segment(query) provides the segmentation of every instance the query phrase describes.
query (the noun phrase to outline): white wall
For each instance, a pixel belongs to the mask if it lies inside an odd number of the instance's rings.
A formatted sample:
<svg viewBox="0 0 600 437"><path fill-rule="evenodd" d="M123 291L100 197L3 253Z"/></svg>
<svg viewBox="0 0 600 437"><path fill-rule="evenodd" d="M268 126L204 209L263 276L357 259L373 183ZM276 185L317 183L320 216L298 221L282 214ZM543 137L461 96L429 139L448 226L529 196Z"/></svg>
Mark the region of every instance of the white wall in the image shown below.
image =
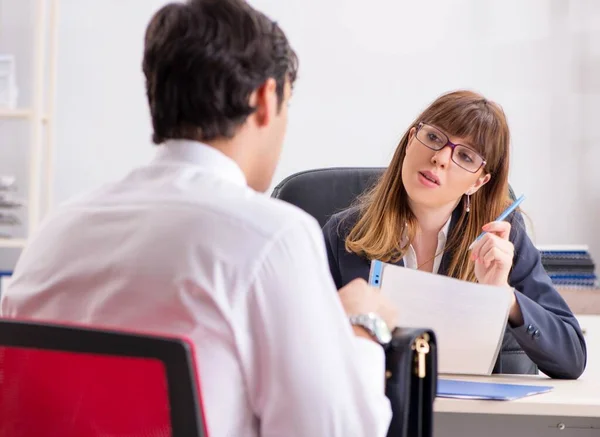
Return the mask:
<svg viewBox="0 0 600 437"><path fill-rule="evenodd" d="M300 73L290 111L290 124L284 152L274 183L294 172L314 167L359 165L385 166L406 126L435 96L455 88L474 88L504 106L513 134L511 181L516 191L529 197L522 206L533 220L536 243L589 243L600 265L600 173L595 169L600 161L600 130L595 129L600 113L600 3L593 0L433 0L426 2L387 0L250 0L281 24L300 56ZM61 0L59 43L55 200L61 201L106 180L118 177L133 165L147 160L153 154L141 72L142 41L144 29L152 13L166 1L152 0ZM20 0L1 0L15 8Z"/></svg>
<svg viewBox="0 0 600 437"><path fill-rule="evenodd" d="M272 12L281 22L300 53L301 77L292 106L292 123L278 178L305 168L333 165L385 165L403 131L424 106L443 91L464 87L477 90L502 104L508 116L513 136L511 182L517 192L525 193L529 199L522 205L533 220L537 243L590 242L596 259L600 261L600 229L593 218L600 216L600 178L593 165L600 159L600 147L594 147L595 119L599 117L600 77L600 4L592 1L486 1L474 0L421 2L375 1L367 8L359 1L330 2L320 10L316 1L301 9L303 2L285 3L268 0L254 0L254 4Z"/></svg>
<svg viewBox="0 0 600 437"><path fill-rule="evenodd" d="M54 201L59 202L99 183L119 177L132 166L147 160L152 156L151 129L149 116L146 106L144 83L141 67L144 30L151 16L166 1L154 0L61 0L59 27L59 51L57 95L56 178L54 188Z"/></svg>

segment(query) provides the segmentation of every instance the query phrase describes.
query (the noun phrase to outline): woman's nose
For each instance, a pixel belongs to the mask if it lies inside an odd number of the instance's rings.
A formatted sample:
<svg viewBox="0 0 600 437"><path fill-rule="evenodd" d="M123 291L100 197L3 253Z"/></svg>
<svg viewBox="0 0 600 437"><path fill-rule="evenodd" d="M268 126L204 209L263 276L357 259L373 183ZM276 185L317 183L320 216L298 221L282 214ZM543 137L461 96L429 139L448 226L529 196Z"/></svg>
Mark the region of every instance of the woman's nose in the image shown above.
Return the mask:
<svg viewBox="0 0 600 437"><path fill-rule="evenodd" d="M435 165L444 168L448 166L450 162L452 153L452 149L449 145L437 151L433 154L431 162Z"/></svg>

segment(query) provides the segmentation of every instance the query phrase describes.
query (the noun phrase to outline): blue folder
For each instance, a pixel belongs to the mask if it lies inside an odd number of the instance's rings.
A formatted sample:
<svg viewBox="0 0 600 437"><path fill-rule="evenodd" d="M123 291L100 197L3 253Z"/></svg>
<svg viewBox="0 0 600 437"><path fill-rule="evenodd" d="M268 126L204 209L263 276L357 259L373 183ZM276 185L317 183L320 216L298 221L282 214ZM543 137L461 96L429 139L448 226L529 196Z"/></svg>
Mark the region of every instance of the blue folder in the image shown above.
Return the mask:
<svg viewBox="0 0 600 437"><path fill-rule="evenodd" d="M464 381L444 379L439 378L437 388L437 397L461 399L492 400L513 400L550 391L554 387L548 386L539 386L501 383L491 383Z"/></svg>

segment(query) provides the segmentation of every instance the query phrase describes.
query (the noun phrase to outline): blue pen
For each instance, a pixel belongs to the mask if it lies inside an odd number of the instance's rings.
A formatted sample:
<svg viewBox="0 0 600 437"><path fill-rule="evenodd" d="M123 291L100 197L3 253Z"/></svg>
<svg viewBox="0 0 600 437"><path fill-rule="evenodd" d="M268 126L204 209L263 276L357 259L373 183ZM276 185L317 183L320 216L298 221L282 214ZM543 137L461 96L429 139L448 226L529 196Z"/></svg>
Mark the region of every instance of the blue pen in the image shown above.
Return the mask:
<svg viewBox="0 0 600 437"><path fill-rule="evenodd" d="M521 195L518 199L503 212L500 215L495 221L501 221L507 218L522 202L525 198L525 196ZM468 250L471 250L475 243L481 239L488 232L482 232L473 242L469 247Z"/></svg>

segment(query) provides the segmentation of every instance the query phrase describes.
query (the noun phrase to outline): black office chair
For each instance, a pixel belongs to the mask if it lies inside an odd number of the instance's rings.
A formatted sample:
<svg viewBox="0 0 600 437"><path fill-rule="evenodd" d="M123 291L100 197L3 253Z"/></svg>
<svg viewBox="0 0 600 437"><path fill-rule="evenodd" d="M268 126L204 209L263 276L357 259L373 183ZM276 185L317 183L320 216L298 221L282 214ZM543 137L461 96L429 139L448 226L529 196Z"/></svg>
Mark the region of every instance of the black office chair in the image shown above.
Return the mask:
<svg viewBox="0 0 600 437"><path fill-rule="evenodd" d="M303 171L289 176L280 182L273 191L272 196L297 206L318 220L321 228L332 215L349 207L357 197L378 182L386 168L380 167L349 167L345 168L326 168ZM432 358L430 362L432 376L428 381L427 388L418 393L409 390L410 395L405 395L410 386L410 378L399 378L406 387L398 388L387 382L386 387L386 394L392 403L393 415L388 437L417 435L431 436L432 428L433 402L437 378L437 360ZM395 356L409 357L407 349L400 346L387 351L386 366L394 368ZM394 333L394 338L398 340L403 339L406 344L406 331L398 328ZM399 370L403 367L396 364L396 373L405 375ZM422 428L420 433L415 430L415 424ZM509 187L511 198L515 198L512 188Z"/></svg>
<svg viewBox="0 0 600 437"><path fill-rule="evenodd" d="M393 415L387 437L431 436L432 430L433 400L435 395L437 376L437 357L434 332L427 330L430 336L430 352L427 356L427 379L421 380L414 373L412 345L417 334L425 331L422 329L399 329L393 332L394 339L386 352L386 368L391 376L386 380L386 395L390 399ZM290 176L279 183L273 191L272 196L297 206L317 219L320 225L324 225L331 215L350 206L359 195L371 187L379 180L385 169L380 167L364 168L352 167L350 168L327 168L304 171Z"/></svg>
<svg viewBox="0 0 600 437"><path fill-rule="evenodd" d="M280 182L273 190L272 197L283 200L300 208L318 220L321 228L332 215L349 207L357 197L375 184L380 178L385 170L385 167L337 167L316 169L299 172L289 176ZM516 198L511 187L509 187L510 195L512 199Z"/></svg>
<svg viewBox="0 0 600 437"><path fill-rule="evenodd" d="M281 181L273 190L272 197L280 199L297 206L317 219L322 228L330 216L349 207L359 195L374 185L382 175L386 168L380 167L340 167L338 168L326 168L303 171L292 175Z"/></svg>

